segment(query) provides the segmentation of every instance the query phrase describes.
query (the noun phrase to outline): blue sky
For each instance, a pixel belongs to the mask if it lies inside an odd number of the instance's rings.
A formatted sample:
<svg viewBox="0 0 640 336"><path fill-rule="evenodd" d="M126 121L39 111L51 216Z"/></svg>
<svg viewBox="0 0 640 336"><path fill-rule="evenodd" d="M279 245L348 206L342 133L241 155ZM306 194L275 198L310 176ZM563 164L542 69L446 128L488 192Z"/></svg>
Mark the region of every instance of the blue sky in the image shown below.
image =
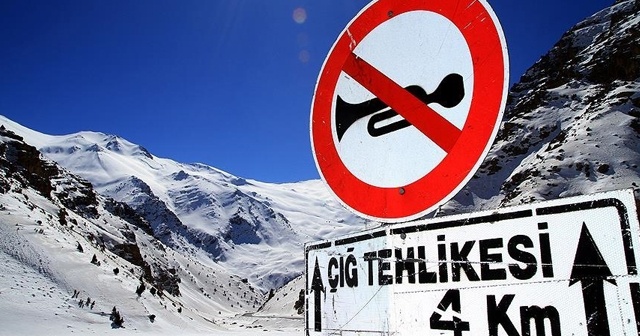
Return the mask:
<svg viewBox="0 0 640 336"><path fill-rule="evenodd" d="M322 64L334 41L347 24L369 1L363 0L173 0L54 0L2 0L0 4L0 113L28 127L47 134L65 134L87 130L119 135L148 149L156 155L184 162L202 162L242 177L271 182L290 182L318 178L309 140L310 107L316 80ZM509 50L512 84L575 23L611 4L613 0L518 1L496 0L489 1L502 24Z"/></svg>

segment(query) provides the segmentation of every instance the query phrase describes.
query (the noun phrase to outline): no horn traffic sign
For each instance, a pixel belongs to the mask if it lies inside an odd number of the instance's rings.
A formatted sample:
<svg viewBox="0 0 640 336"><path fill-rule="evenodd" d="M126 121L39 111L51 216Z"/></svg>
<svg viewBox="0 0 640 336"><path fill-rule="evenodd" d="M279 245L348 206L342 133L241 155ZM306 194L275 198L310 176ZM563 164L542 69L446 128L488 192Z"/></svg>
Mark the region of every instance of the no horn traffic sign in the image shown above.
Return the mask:
<svg viewBox="0 0 640 336"><path fill-rule="evenodd" d="M323 179L344 205L364 217L389 222L398 222L421 217L457 193L472 176L486 154L497 131L506 100L508 81L508 58L504 36L495 15L485 1L463 0L406 1L378 0L365 7L342 32L325 61L316 86L311 113L311 140L316 164Z"/></svg>

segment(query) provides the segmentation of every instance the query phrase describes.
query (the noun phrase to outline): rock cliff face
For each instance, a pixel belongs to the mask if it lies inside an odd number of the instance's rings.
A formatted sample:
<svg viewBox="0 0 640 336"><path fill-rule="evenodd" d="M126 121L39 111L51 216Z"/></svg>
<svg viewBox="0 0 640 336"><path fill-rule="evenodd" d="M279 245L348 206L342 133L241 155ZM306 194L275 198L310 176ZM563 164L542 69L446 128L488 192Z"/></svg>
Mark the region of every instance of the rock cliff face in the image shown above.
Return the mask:
<svg viewBox="0 0 640 336"><path fill-rule="evenodd" d="M167 276L167 266L155 260L145 260L137 243L135 235L129 225L148 233L152 231L148 222L142 218L126 204L98 196L89 182L66 171L50 160L46 160L36 148L24 142L22 137L0 126L0 188L2 193L8 195L20 193L31 188L54 205L60 231L86 231L87 243L95 245L103 250L107 249L133 265L140 267L142 278L146 279L149 283L174 295L179 295L179 278ZM106 225L110 218L109 213L116 218L115 229L93 230L88 226L101 221ZM36 204L26 204L35 210Z"/></svg>
<svg viewBox="0 0 640 336"><path fill-rule="evenodd" d="M490 152L473 179L456 197L441 208L439 215L493 208L575 195L622 188L637 188L640 181L640 60L640 1L621 1L579 23L562 36L552 50L531 67L511 89L502 125Z"/></svg>
<svg viewBox="0 0 640 336"><path fill-rule="evenodd" d="M60 173L56 166L50 163L44 162L40 159L40 152L35 148L24 143L22 137L7 129L0 125L0 135L6 139L0 145L0 163L3 169L5 178L2 182L1 188L4 193L10 190L9 182L5 179L13 178L20 182L24 187L30 186L38 191L44 196L50 198L53 190L50 179Z"/></svg>

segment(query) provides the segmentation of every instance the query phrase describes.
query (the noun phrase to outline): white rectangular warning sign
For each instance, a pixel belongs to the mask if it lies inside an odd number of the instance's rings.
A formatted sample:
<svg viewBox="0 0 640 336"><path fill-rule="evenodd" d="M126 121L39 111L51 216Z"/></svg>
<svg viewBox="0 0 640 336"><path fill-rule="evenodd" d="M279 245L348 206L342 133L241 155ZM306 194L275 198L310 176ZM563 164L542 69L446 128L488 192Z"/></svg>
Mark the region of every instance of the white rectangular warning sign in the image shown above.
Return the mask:
<svg viewBox="0 0 640 336"><path fill-rule="evenodd" d="M513 208L399 224L360 233L336 240L306 244L306 335L312 335L467 335L549 336L568 335L640 335L640 279L637 268L640 230L633 191L627 190L551 201Z"/></svg>

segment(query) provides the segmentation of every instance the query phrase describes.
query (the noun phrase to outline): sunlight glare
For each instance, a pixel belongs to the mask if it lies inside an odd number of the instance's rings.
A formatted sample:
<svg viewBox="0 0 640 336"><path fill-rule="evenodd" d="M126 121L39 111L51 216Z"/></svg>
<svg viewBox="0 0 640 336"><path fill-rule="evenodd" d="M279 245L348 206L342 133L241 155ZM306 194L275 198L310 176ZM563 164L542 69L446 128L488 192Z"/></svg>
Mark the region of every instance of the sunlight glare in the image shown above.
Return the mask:
<svg viewBox="0 0 640 336"><path fill-rule="evenodd" d="M307 16L305 8L299 7L293 11L293 15L292 16L294 21L299 24L303 24L306 20Z"/></svg>
<svg viewBox="0 0 640 336"><path fill-rule="evenodd" d="M306 50L301 50L299 54L299 59L301 63L306 63L309 61L310 57L310 53Z"/></svg>

